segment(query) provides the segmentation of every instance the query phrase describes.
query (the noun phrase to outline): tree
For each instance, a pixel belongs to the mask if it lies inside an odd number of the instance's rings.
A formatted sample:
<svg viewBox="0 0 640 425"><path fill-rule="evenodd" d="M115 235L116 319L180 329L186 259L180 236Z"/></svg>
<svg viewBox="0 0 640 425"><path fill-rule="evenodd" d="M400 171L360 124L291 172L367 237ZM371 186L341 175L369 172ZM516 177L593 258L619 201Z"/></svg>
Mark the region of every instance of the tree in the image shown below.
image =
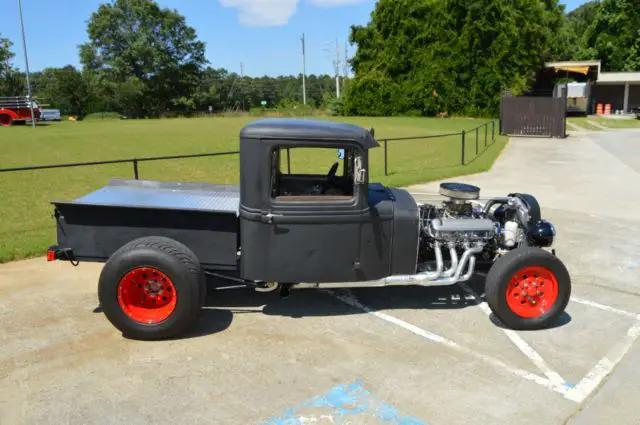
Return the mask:
<svg viewBox="0 0 640 425"><path fill-rule="evenodd" d="M68 65L62 68L48 68L43 70L36 80L37 84L35 92L40 100L50 104L55 107L60 109L61 114L82 116L84 115L90 102L90 91L83 75L74 66Z"/></svg>
<svg viewBox="0 0 640 425"><path fill-rule="evenodd" d="M350 40L358 46L352 63L356 78L351 81L345 106L349 114L408 114L432 115L442 112L476 115L496 115L502 89L523 90L531 84L538 69L554 55L554 39L564 20L563 9L555 0L379 0L367 26L352 26ZM370 102L385 103L375 105Z"/></svg>
<svg viewBox="0 0 640 425"><path fill-rule="evenodd" d="M15 56L11 49L13 44L9 39L1 37L0 33L0 96L24 96L26 93L26 85L24 81L24 77L12 64L12 60Z"/></svg>
<svg viewBox="0 0 640 425"><path fill-rule="evenodd" d="M176 11L160 7L152 0L114 0L110 3L103 4L92 14L88 24L89 42L80 46L81 61L87 71L97 74L110 86L113 93L118 93L116 101L120 108L133 116L157 116L183 98L191 98L198 84L202 68L206 63L203 42L197 40L196 30L186 25L185 18Z"/></svg>
<svg viewBox="0 0 640 425"><path fill-rule="evenodd" d="M582 45L581 54L602 60L603 71L640 71L640 9L637 0L603 0L594 5L594 15L590 24L585 30L582 39Z"/></svg>

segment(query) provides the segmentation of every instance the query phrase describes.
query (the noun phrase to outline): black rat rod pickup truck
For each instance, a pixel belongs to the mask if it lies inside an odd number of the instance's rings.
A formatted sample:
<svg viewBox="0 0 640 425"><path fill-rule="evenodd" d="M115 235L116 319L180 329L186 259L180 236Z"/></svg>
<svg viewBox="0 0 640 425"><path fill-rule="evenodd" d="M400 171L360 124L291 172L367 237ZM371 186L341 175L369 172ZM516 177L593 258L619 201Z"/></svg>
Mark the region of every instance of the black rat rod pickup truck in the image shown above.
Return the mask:
<svg viewBox="0 0 640 425"><path fill-rule="evenodd" d="M511 329L540 329L552 325L565 310L571 291L570 274L551 248L556 232L553 225L542 218L539 204L533 196L520 193L481 200L477 186L442 182L438 202L420 204L408 191L369 182L369 150L378 146L373 131L349 124L300 119L262 119L248 124L240 133L240 186L134 180L112 180L108 185L71 202L52 201L57 227L57 245L48 248L48 260L105 262L98 283L98 299L107 318L127 338L153 340L174 337L189 330L205 301L207 284L226 279L264 292L279 291L286 296L292 288L354 288L408 285L449 285L469 280L476 271L487 268L485 296L492 311ZM313 166L327 160L326 169Z"/></svg>

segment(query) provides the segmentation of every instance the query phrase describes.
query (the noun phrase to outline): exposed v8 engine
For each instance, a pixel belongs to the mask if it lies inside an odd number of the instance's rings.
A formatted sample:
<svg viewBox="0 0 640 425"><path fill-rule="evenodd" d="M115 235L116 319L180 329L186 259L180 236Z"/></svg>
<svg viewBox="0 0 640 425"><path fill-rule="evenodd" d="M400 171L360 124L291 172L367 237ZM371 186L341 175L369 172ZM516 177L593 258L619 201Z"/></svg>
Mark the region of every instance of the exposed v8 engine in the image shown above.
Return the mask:
<svg viewBox="0 0 640 425"><path fill-rule="evenodd" d="M439 193L447 199L440 204L420 204L420 231L421 237L420 244L419 267L422 271L430 269L429 265L438 260L442 254L438 251L444 247L448 248L449 255L444 254L444 260L457 263L457 257L467 250L473 249L474 253L479 253L479 260L494 260L496 256L521 246L547 247L552 245L556 233L552 223L541 219L540 208L535 198L527 194L512 193L505 197L488 199L484 202L480 200L480 188L471 185L458 183L442 183Z"/></svg>

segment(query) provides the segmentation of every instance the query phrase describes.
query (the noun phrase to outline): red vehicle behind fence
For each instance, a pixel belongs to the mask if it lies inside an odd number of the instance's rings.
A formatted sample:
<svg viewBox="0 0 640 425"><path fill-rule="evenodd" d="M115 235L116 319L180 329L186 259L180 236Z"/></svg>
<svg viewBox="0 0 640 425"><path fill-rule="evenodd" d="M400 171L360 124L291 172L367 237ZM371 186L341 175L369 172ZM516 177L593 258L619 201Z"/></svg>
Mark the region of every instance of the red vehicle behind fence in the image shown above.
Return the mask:
<svg viewBox="0 0 640 425"><path fill-rule="evenodd" d="M7 127L15 123L23 123L31 120L31 114L30 105L28 97L0 97L0 126ZM34 108L34 116L37 121L40 117L40 109L34 100L33 104Z"/></svg>

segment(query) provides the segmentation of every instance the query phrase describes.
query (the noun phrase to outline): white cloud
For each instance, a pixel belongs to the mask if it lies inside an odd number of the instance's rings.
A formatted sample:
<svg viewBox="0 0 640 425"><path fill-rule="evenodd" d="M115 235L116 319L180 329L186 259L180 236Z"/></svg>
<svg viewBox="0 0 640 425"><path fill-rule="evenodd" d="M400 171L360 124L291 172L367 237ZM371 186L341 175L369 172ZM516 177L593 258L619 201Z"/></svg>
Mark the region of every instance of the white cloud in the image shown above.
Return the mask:
<svg viewBox="0 0 640 425"><path fill-rule="evenodd" d="M308 2L316 6L327 7L335 7L351 5L359 4L364 2L366 0L308 0Z"/></svg>
<svg viewBox="0 0 640 425"><path fill-rule="evenodd" d="M279 26L288 23L289 19L295 14L299 0L219 0L223 7L233 7L238 9L239 21L243 24L249 26ZM310 4L321 7L336 7L361 3L366 0L307 0Z"/></svg>
<svg viewBox="0 0 640 425"><path fill-rule="evenodd" d="M250 26L277 26L286 24L290 18L294 15L297 7L298 0L219 0L224 7L234 7L238 9L240 23Z"/></svg>

